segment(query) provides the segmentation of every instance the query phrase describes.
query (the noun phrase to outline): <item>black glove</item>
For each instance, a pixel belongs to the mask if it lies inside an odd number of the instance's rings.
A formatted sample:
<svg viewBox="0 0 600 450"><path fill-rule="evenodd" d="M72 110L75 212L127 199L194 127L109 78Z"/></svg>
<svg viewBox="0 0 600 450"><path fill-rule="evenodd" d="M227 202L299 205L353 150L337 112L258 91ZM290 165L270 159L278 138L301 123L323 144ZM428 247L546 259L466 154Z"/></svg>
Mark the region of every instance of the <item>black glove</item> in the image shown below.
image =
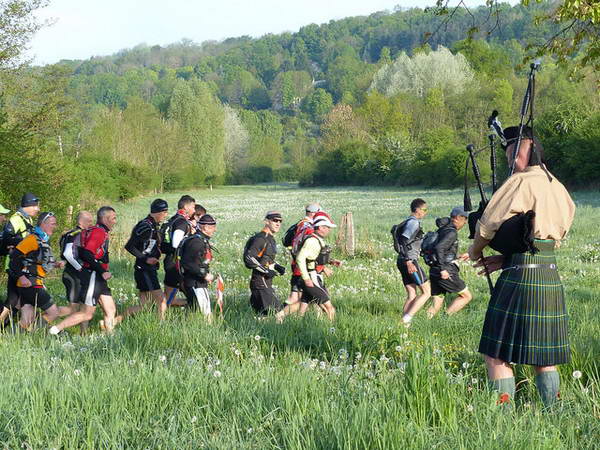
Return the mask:
<svg viewBox="0 0 600 450"><path fill-rule="evenodd" d="M277 271L281 276L285 275L286 271L286 268L283 266L279 264L275 264L274 267L275 271Z"/></svg>
<svg viewBox="0 0 600 450"><path fill-rule="evenodd" d="M263 276L268 279L269 279L273 278L279 274L273 270L271 270L269 269L267 273Z"/></svg>

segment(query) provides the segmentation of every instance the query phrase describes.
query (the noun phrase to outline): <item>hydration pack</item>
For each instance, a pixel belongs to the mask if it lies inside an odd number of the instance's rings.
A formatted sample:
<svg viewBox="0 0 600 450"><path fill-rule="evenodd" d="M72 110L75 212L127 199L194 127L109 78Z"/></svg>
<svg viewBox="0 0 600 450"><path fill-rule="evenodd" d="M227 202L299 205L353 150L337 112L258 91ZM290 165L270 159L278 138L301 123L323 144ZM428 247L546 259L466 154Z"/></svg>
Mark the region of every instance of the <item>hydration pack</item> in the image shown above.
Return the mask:
<svg viewBox="0 0 600 450"><path fill-rule="evenodd" d="M437 258L435 255L435 248L437 243L438 237L438 231L430 231L425 234L423 240L421 244L421 255L428 266L431 266L437 263Z"/></svg>
<svg viewBox="0 0 600 450"><path fill-rule="evenodd" d="M159 231L160 249L161 253L166 254L170 254L174 253L171 241L172 237L172 230L171 230L173 223L181 216L178 214L177 213L161 225Z"/></svg>
<svg viewBox="0 0 600 450"><path fill-rule="evenodd" d="M245 266L249 269L255 268L248 263L251 259L248 254L249 251L254 242L254 241L258 236L261 233L259 232L249 238L245 245L242 258ZM261 251L258 254L259 259L263 256L267 246L267 245L266 241L265 244Z"/></svg>
<svg viewBox="0 0 600 450"><path fill-rule="evenodd" d="M296 233L297 224L292 224L286 231L282 239L282 244L287 248L292 247L293 244L293 240Z"/></svg>

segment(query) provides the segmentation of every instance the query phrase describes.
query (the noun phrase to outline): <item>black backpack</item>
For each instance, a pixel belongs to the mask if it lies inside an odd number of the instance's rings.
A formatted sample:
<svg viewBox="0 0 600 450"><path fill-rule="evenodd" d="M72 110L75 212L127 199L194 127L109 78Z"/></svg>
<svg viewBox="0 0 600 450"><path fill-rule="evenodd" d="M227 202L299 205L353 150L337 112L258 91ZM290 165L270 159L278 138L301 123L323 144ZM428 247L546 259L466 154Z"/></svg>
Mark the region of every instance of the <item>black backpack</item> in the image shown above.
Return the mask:
<svg viewBox="0 0 600 450"><path fill-rule="evenodd" d="M253 267L249 265L248 260L249 262L248 253L248 252L253 243L255 239L259 236L260 232L259 232L250 237L246 243L244 248L243 255L243 261L245 266L249 269L253 269ZM258 255L260 258L263 254L266 249L267 245L265 242L265 245Z"/></svg>
<svg viewBox="0 0 600 450"><path fill-rule="evenodd" d="M428 266L431 266L437 263L437 259L435 255L435 247L437 243L438 237L438 231L431 231L426 233L421 244L421 255Z"/></svg>
<svg viewBox="0 0 600 450"><path fill-rule="evenodd" d="M296 233L297 225L297 223L295 223L289 227L286 231L282 239L282 243L284 247L289 248L293 246L293 239Z"/></svg>
<svg viewBox="0 0 600 450"><path fill-rule="evenodd" d="M4 229L0 230L0 256L3 256L8 255L8 250L4 236Z"/></svg>
<svg viewBox="0 0 600 450"><path fill-rule="evenodd" d="M173 248L171 242L172 235L171 230L172 225L179 216L180 215L176 214L167 221L162 224L159 230L160 242L160 249L161 253L165 254L169 254L174 253L175 250Z"/></svg>
<svg viewBox="0 0 600 450"><path fill-rule="evenodd" d="M390 231L392 235L393 239L394 250L399 254L401 253L402 249L399 242L398 237L399 234L401 234L405 226L409 219L407 219L402 222L393 226Z"/></svg>

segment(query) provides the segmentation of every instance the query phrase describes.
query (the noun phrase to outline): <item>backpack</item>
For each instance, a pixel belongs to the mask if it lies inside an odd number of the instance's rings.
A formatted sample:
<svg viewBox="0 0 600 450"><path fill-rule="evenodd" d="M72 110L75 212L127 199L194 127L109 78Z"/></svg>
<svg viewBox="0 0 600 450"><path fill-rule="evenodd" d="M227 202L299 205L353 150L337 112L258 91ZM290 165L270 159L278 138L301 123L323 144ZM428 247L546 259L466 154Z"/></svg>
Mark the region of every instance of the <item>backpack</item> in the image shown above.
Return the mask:
<svg viewBox="0 0 600 450"><path fill-rule="evenodd" d="M243 255L243 261L245 266L249 269L253 269L253 267L249 265L248 260L249 262L248 253L250 248L260 233L256 233L256 234L250 237L246 243L244 248ZM266 241L264 246L263 249L259 252L258 256L261 257L266 249L267 245Z"/></svg>
<svg viewBox="0 0 600 450"><path fill-rule="evenodd" d="M171 227L179 215L176 214L167 221L162 224L159 230L160 242L160 249L161 253L165 254L169 254L173 253L173 249L171 243Z"/></svg>
<svg viewBox="0 0 600 450"><path fill-rule="evenodd" d="M399 254L403 256L407 256L402 254L403 250L398 238L398 236L402 234L407 223L411 220L417 220L410 217L405 220L399 224L393 226L390 231L392 235L393 239L394 250ZM419 239L423 236L422 231L419 226L419 229L414 236L412 236L408 243L409 246L414 242Z"/></svg>
<svg viewBox="0 0 600 450"><path fill-rule="evenodd" d="M0 230L0 257L3 256L8 255L8 249L6 244L6 240L4 238L4 230Z"/></svg>
<svg viewBox="0 0 600 450"><path fill-rule="evenodd" d="M82 246L81 239L81 235L83 231L77 229L76 232L70 231L63 234L60 238L59 242L60 254L60 258L65 261L64 253L66 248L67 242L66 242L69 237L74 237L72 244L73 244L73 254L75 259L79 261L78 254L78 249Z"/></svg>
<svg viewBox="0 0 600 450"><path fill-rule="evenodd" d="M293 240L296 233L297 223L296 223L292 225L286 230L286 231L282 239L282 244L287 248L292 247L293 243Z"/></svg>
<svg viewBox="0 0 600 450"><path fill-rule="evenodd" d="M184 276L184 271L181 262L182 251L184 246L187 241L196 237L198 236L196 234L192 234L188 236L187 236L181 241L179 245L175 250L175 254L174 259L175 267L179 275L182 277Z"/></svg>
<svg viewBox="0 0 600 450"><path fill-rule="evenodd" d="M437 258L435 255L435 247L437 243L438 237L438 231L431 231L426 233L421 244L421 255L428 266L431 266L437 263Z"/></svg>

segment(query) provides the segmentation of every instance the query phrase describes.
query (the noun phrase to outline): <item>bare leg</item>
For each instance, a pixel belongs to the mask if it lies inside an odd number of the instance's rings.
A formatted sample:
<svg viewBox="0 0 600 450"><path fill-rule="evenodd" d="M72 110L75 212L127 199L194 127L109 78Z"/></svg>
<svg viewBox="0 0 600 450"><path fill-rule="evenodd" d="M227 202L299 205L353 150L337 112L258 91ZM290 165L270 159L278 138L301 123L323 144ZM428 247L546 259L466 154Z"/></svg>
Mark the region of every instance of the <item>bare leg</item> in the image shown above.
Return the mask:
<svg viewBox="0 0 600 450"><path fill-rule="evenodd" d="M322 309L326 312L328 319L333 322L335 315L336 311L334 306L333 305L330 301L327 301L327 302L321 305Z"/></svg>
<svg viewBox="0 0 600 450"><path fill-rule="evenodd" d="M103 309L104 315L104 325L107 332L112 332L115 324L116 306L112 297L113 296L101 295L99 299L99 303Z"/></svg>
<svg viewBox="0 0 600 450"><path fill-rule="evenodd" d="M51 307L44 311L43 317L46 322L50 323L57 319L60 316L59 311L59 307L53 304Z"/></svg>
<svg viewBox="0 0 600 450"><path fill-rule="evenodd" d="M446 312L449 316L459 311L467 305L472 299L472 295L468 289L466 289L459 293L458 297L454 300L448 308Z"/></svg>
<svg viewBox="0 0 600 450"><path fill-rule="evenodd" d="M303 317L308 309L309 305L308 303L302 303L304 302L300 303L299 311L298 312L299 316Z"/></svg>
<svg viewBox="0 0 600 450"><path fill-rule="evenodd" d="M33 306L28 304L24 304L21 308L21 316L19 324L24 330L30 331L33 323L35 319L35 310Z"/></svg>
<svg viewBox="0 0 600 450"><path fill-rule="evenodd" d="M3 307L2 311L0 313L0 328L4 323L10 312L9 308Z"/></svg>
<svg viewBox="0 0 600 450"><path fill-rule="evenodd" d="M404 304L403 310L403 314L407 314L417 296L416 284L410 284L404 286L407 294L407 297Z"/></svg>
<svg viewBox="0 0 600 450"><path fill-rule="evenodd" d="M405 314L409 314L410 316L414 316L424 305L431 296L431 287L429 281L418 287L421 289L421 294L416 297L410 305L408 310L405 309Z"/></svg>
<svg viewBox="0 0 600 450"><path fill-rule="evenodd" d="M488 375L489 380L495 380L513 377L513 371L510 364L500 359L490 357L485 354L485 359Z"/></svg>
<svg viewBox="0 0 600 450"><path fill-rule="evenodd" d="M73 313L64 319L64 320L55 326L60 331L73 326L92 320L96 307L87 305L82 305L79 311Z"/></svg>
<svg viewBox="0 0 600 450"><path fill-rule="evenodd" d="M430 319L434 317L439 311L442 307L443 305L444 297L442 296L433 296L432 298L433 304L427 311L427 315Z"/></svg>

